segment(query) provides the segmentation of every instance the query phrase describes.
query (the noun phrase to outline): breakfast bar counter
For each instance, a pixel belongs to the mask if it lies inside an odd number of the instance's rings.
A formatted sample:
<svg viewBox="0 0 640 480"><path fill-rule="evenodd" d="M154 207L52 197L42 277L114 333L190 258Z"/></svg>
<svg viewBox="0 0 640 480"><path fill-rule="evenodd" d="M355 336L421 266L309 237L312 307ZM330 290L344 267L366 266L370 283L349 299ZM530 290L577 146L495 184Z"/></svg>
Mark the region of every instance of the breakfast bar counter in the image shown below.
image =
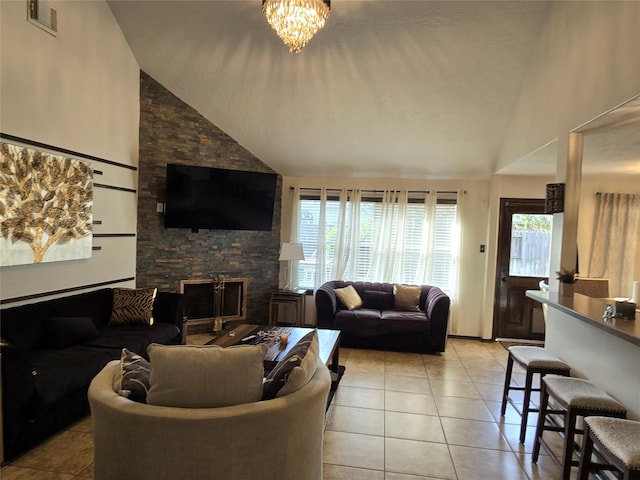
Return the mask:
<svg viewBox="0 0 640 480"><path fill-rule="evenodd" d="M573 376L587 378L626 406L629 418L640 419L640 320L627 320L620 318L603 319L603 314L607 303L613 303L613 300L588 297L580 294L561 296L556 293L531 290L526 293L527 297L547 305L548 309L545 338L545 348L571 366Z"/></svg>

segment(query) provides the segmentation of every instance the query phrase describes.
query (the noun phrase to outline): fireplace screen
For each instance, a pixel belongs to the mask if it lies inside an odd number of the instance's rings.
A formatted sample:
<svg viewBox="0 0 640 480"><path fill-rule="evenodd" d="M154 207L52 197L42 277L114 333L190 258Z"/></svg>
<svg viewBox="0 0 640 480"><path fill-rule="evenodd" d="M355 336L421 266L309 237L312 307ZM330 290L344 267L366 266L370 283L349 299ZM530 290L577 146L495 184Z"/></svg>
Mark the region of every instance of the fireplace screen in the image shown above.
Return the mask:
<svg viewBox="0 0 640 480"><path fill-rule="evenodd" d="M181 280L180 285L180 292L184 294L185 314L189 321L196 320L211 320L219 313L215 310L220 309L220 316L225 320L246 320L247 282L247 278L218 278L216 279L190 280Z"/></svg>

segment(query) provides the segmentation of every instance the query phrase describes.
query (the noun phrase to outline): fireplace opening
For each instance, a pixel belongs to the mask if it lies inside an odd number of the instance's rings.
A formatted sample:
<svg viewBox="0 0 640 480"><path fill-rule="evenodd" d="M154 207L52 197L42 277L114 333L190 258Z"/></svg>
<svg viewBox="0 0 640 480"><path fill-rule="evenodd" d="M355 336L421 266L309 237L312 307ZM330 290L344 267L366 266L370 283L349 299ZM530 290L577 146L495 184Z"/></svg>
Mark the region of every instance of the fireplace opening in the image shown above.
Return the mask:
<svg viewBox="0 0 640 480"><path fill-rule="evenodd" d="M219 277L215 279L180 280L180 291L184 296L184 311L187 318L187 326L189 333L208 332L212 331L215 317L219 313L223 321L238 321L247 319L247 278L225 278Z"/></svg>

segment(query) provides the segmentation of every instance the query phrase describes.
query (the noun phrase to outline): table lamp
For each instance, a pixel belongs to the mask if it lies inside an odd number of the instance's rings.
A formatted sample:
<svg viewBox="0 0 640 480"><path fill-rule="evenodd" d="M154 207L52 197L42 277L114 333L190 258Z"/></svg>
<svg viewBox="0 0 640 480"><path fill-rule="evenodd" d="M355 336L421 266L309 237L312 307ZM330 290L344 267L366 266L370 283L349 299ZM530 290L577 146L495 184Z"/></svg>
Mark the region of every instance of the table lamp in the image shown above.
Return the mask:
<svg viewBox="0 0 640 480"><path fill-rule="evenodd" d="M289 281L290 261L305 260L302 243L292 243L284 242L282 244L279 259L279 261L287 262L285 269L285 283L283 289L288 291L290 288Z"/></svg>

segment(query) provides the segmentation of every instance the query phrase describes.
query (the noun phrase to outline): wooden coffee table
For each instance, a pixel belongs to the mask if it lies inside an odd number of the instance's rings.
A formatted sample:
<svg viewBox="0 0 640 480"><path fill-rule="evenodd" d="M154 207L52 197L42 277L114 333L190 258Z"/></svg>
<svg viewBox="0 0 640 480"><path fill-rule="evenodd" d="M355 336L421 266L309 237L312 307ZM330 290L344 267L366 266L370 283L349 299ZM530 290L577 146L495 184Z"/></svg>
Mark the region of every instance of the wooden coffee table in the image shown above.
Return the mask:
<svg viewBox="0 0 640 480"><path fill-rule="evenodd" d="M207 343L207 345L217 345L223 347L246 344L250 345L260 343L263 337L258 333L263 331L266 336L270 334L279 339L279 333L289 333L289 340L286 346L281 345L279 341L274 342L270 347L265 358L265 369L269 370L293 348L302 337L314 329L309 328L269 326L250 324L238 324L231 330L221 332L218 336ZM319 355L322 361L328 366L332 373L338 374L339 369L339 354L340 330L318 329ZM254 338L242 340L254 334Z"/></svg>

